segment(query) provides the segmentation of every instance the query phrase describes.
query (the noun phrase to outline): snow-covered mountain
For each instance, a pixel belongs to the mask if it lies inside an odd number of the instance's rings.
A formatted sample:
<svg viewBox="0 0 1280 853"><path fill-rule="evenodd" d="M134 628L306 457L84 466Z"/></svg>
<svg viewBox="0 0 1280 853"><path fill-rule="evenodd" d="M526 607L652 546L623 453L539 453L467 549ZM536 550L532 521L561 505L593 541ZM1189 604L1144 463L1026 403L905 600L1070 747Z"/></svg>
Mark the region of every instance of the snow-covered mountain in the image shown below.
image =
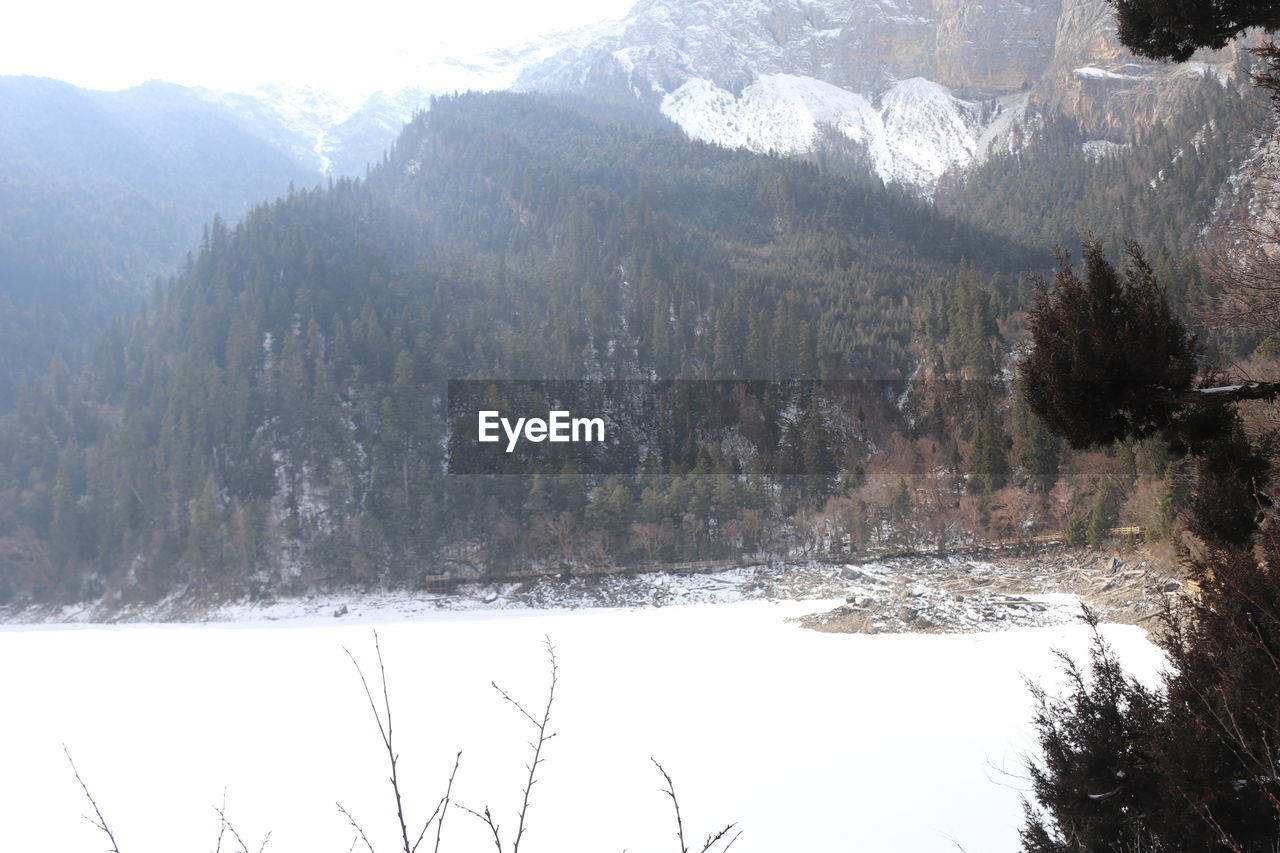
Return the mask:
<svg viewBox="0 0 1280 853"><path fill-rule="evenodd" d="M516 85L520 89L581 91L650 101L694 138L752 150L796 154L814 150L830 130L863 148L880 177L927 191L944 171L979 161L1027 115L1066 111L1105 141L1121 143L1134 124L1152 120L1177 94L1179 81L1198 75L1231 76L1236 57L1233 51L1206 52L1191 66L1172 67L1133 58L1119 45L1107 0L640 0L629 15L590 42L576 44L523 72Z"/></svg>
<svg viewBox="0 0 1280 853"><path fill-rule="evenodd" d="M994 144L1005 144L1024 118L1063 112L1073 117L1096 138L1095 149L1126 143L1135 126L1152 122L1177 99L1181 82L1209 74L1227 82L1235 73L1236 50L1202 53L1195 62L1175 67L1136 59L1119 46L1107 0L640 0L626 17L468 58L426 59L397 84L360 98L344 98L305 87L267 86L244 94L199 90L203 98L224 107L242 127L324 175L357 175L380 157L415 111L427 108L433 95L468 90L566 91L637 102L666 116L695 138L729 146L794 155L812 151L836 136L862 152L880 178L929 192L944 172L981 161Z"/></svg>

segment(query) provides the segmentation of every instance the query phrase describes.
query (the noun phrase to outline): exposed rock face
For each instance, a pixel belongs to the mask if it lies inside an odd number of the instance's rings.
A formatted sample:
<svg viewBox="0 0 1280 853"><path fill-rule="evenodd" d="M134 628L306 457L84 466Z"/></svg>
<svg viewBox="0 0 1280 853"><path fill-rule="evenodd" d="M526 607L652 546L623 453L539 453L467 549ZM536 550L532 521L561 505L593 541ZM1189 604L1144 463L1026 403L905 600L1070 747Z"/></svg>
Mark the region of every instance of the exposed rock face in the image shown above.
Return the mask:
<svg viewBox="0 0 1280 853"><path fill-rule="evenodd" d="M1025 113L1067 113L1100 138L1122 143L1135 126L1150 122L1179 98L1179 82L1211 74L1230 82L1237 59L1236 50L1207 52L1180 66L1137 59L1119 45L1107 0L665 0L640 0L629 16L591 42L562 52L522 74L519 88L583 90L632 96L653 102L695 137L734 146L793 154L813 148L825 126L864 146L881 177L928 189L943 171L984 157L989 145L1000 142Z"/></svg>
<svg viewBox="0 0 1280 853"><path fill-rule="evenodd" d="M1156 62L1133 56L1119 42L1107 0L1062 0L1052 50L1052 60L1034 86L1033 108L1044 114L1066 114L1076 119L1089 133L1118 142L1136 125L1147 125L1172 108L1184 89L1178 84L1212 75L1225 84L1234 81L1241 48L1236 45L1220 51L1200 51L1186 64Z"/></svg>
<svg viewBox="0 0 1280 853"><path fill-rule="evenodd" d="M706 0L641 0L613 32L591 45L557 57L525 74L520 83L531 88L573 88L615 84L622 77L642 92L673 90L692 77L700 77L730 91L738 91L760 76L774 74L805 76L852 91L878 92L908 77L925 77L973 98L1016 92L1040 76L1052 56L1060 0L1002 0L980 3L969 0L741 0L729 3Z"/></svg>
<svg viewBox="0 0 1280 853"><path fill-rule="evenodd" d="M1052 57L1061 3L1057 0L1002 0L996 3L981 3L970 0L936 0L933 4L937 82L972 96L1007 94L1028 88L1043 74Z"/></svg>

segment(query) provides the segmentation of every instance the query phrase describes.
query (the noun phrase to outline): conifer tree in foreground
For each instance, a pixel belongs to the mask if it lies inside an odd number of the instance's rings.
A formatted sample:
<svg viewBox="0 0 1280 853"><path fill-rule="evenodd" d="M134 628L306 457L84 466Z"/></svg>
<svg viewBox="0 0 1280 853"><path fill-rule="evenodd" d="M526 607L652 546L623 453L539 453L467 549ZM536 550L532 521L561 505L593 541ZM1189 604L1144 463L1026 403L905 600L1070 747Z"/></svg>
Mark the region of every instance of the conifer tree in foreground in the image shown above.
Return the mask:
<svg viewBox="0 0 1280 853"><path fill-rule="evenodd" d="M1279 432L1248 436L1236 404L1249 399L1276 400L1277 386L1260 382L1193 390L1196 343L1169 310L1156 279L1133 246L1128 274L1122 282L1095 245L1086 245L1086 281L1064 266L1052 288L1041 288L1031 317L1032 351L1021 367L1029 405L1074 446L1102 446L1129 437L1159 434L1175 456L1190 456L1195 462L1194 484L1182 517L1198 548L1181 551L1197 593L1169 610L1162 642L1171 663L1160 691L1148 691L1127 677L1097 633L1087 676L1068 660L1069 695L1058 700L1036 691L1042 762L1031 767L1036 806L1028 805L1022 840L1028 851L1274 851L1280 848L1280 530L1268 493ZM1120 38L1134 53L1183 61L1200 47L1221 47L1248 27L1280 28L1280 12L1274 3L1243 0L1198 3L1179 0L1114 0ZM1249 271L1233 289L1254 316L1253 305L1274 306L1274 276ZM1274 95L1280 91L1274 44L1252 51L1266 63L1254 81Z"/></svg>
<svg viewBox="0 0 1280 853"><path fill-rule="evenodd" d="M1058 700L1037 689L1037 725L1043 758L1030 768L1036 805L1028 805L1023 840L1028 851L1273 851L1280 848L1280 552L1280 531L1266 495L1277 433L1250 439L1235 405L1243 399L1275 395L1267 387L1201 392L1189 387L1194 373L1195 341L1173 314L1135 246L1127 276L1121 278L1093 242L1086 244L1084 278L1065 264L1051 287L1042 288L1031 317L1032 349L1021 365L1027 401L1052 430L1076 446L1102 446L1122 439L1159 433L1173 453L1196 461L1195 484L1186 513L1186 528L1199 542L1182 553L1199 595L1182 601L1167 614L1162 645L1172 662L1161 689L1151 692L1126 676L1097 634L1087 672L1067 660L1069 694ZM1132 347L1132 360L1120 357Z"/></svg>

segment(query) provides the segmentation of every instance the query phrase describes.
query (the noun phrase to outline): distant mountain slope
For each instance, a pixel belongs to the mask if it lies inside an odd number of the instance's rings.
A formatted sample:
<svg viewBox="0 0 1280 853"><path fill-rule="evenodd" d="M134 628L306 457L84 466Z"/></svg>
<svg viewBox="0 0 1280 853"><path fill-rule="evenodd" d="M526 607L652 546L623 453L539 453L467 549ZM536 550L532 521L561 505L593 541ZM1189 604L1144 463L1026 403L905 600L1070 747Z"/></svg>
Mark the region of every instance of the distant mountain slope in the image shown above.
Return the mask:
<svg viewBox="0 0 1280 853"><path fill-rule="evenodd" d="M151 287L153 277L175 271L186 252L197 247L203 230L215 213L234 221L253 204L284 193L292 182L304 187L319 177L228 119L225 113L181 87L156 82L121 92L96 92L41 78L0 77L0 252L0 411L8 408L21 377L30 369L43 372L54 347L77 349L85 337Z"/></svg>
<svg viewBox="0 0 1280 853"><path fill-rule="evenodd" d="M1213 78L1201 78L1181 91L1181 100L1170 102L1167 115L1151 127L1138 128L1130 142L1120 144L1098 141L1066 116L1041 120L1027 127L1005 150L993 153L984 163L944 177L934 194L936 204L953 215L991 227L1020 241L1043 246L1072 246L1085 231L1093 231L1118 253L1124 240L1136 239L1153 252L1163 250L1184 255L1196 247L1211 220L1223 220L1239 213L1219 201L1235 195L1245 165L1256 152L1264 129L1275 121L1266 95L1252 88L1223 87Z"/></svg>
<svg viewBox="0 0 1280 853"><path fill-rule="evenodd" d="M517 45L492 49L473 56L434 58L422 61L408 80L388 81L385 87L366 96L341 97L307 86L266 85L247 92L222 92L206 89L192 90L202 98L225 108L242 127L289 155L329 176L362 176L370 165L379 162L416 111L427 109L433 97L471 91L496 91L511 88L524 71L569 48L590 43L612 28L609 23L539 36Z"/></svg>
<svg viewBox="0 0 1280 853"><path fill-rule="evenodd" d="M625 17L470 57L424 61L412 79L360 98L341 98L308 87L271 85L240 93L192 90L245 129L289 156L329 176L360 175L386 152L405 122L438 95L464 91L515 90L574 93L605 102L634 101L669 118L697 139L760 152L803 155L835 146L859 149L861 161L881 178L930 193L943 174L979 166L991 152L1006 151L1017 134L1043 120L1070 119L1091 142L1124 145L1177 112L1187 93L1207 78L1235 88L1246 87L1240 48L1200 53L1191 63L1175 66L1135 58L1119 45L1107 0L640 0Z"/></svg>

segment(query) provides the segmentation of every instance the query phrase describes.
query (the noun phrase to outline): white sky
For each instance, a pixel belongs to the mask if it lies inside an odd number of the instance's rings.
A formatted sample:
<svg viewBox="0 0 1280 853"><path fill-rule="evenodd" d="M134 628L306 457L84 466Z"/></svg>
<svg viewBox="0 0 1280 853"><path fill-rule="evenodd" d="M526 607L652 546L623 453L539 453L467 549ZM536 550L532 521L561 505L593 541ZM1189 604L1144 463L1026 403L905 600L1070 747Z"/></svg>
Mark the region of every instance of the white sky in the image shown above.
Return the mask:
<svg viewBox="0 0 1280 853"><path fill-rule="evenodd" d="M89 88L117 89L154 79L227 90L245 90L267 82L311 85L338 93L359 94L412 83L414 68L447 56L467 57L488 49L519 44L528 38L624 15L634 0L365 0L205 0L20 0L7 6L0 32L0 74L26 74L51 77Z"/></svg>

